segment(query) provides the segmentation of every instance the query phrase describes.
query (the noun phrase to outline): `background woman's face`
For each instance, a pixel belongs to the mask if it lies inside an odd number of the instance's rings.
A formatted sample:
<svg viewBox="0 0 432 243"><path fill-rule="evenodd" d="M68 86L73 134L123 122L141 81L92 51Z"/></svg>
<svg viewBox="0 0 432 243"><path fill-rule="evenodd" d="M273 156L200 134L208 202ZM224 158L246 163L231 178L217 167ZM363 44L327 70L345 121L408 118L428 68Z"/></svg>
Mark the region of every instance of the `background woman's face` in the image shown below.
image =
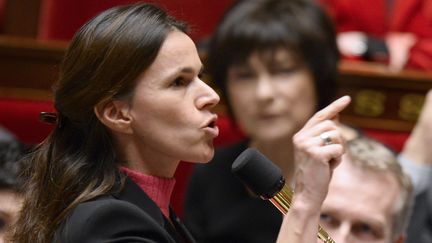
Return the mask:
<svg viewBox="0 0 432 243"><path fill-rule="evenodd" d="M202 64L193 41L185 34L179 31L173 31L168 34L155 60L145 72L139 78L130 106L129 111L132 121L131 125L136 143L140 149L141 159L156 160L162 162L175 160L198 161L206 162L212 158L214 152L213 139L219 134L215 124L216 115L210 111L219 101L219 95L199 78L202 68Z"/></svg>
<svg viewBox="0 0 432 243"><path fill-rule="evenodd" d="M284 47L276 50L273 54L269 53L253 53L244 64L232 66L228 71L228 76L227 91L232 109L236 119L247 135L253 139L264 141L272 141L291 136L302 127L309 117L316 111L317 103L317 98L312 75L306 67L296 62L291 54Z"/></svg>

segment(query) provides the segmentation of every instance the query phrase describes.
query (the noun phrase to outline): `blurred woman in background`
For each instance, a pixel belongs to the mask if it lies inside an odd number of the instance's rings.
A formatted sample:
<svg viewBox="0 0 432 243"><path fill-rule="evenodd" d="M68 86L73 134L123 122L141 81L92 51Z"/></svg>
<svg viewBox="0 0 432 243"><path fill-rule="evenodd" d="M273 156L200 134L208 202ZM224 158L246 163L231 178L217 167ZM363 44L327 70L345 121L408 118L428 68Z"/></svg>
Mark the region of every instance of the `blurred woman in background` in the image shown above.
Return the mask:
<svg viewBox="0 0 432 243"><path fill-rule="evenodd" d="M311 1L297 0L284 1L276 0L266 0L248 1L239 1L226 13L210 41L207 65L211 79L221 91L229 112L246 135L247 139L233 145L217 150L215 157L207 166L196 166L189 184L185 208L185 221L187 225L201 242L275 242L282 219L280 212L269 203L265 202L251 194L230 171L232 162L247 147L255 147L281 168L288 183L294 183L295 164L293 136L317 110L327 105L335 97L337 69L339 57L332 23L323 10ZM355 132L348 130L350 137L356 136Z"/></svg>

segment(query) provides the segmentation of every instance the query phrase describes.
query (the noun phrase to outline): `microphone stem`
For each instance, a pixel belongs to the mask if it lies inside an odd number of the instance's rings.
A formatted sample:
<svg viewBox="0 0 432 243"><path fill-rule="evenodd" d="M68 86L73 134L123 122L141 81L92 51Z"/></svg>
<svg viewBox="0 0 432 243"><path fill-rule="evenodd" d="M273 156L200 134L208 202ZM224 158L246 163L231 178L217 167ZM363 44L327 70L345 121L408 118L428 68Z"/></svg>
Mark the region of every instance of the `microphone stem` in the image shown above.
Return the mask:
<svg viewBox="0 0 432 243"><path fill-rule="evenodd" d="M268 200L282 213L285 215L288 211L291 206L292 199L294 194L292 190L287 186L284 186L281 191L276 194L275 196ZM318 232L317 237L325 243L335 243L335 242L323 228L319 225L318 228Z"/></svg>

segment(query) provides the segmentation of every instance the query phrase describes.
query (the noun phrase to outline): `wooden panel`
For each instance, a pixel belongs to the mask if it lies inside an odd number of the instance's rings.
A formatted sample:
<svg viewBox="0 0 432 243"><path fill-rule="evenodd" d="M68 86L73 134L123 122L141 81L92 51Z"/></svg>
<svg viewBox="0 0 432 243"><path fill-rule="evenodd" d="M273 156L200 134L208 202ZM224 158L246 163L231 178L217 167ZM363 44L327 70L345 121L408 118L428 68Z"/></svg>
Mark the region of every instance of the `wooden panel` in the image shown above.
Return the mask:
<svg viewBox="0 0 432 243"><path fill-rule="evenodd" d="M0 38L0 95L4 97L17 97L41 99L50 99L50 92L52 84L56 80L58 71L58 66L64 54L67 44L66 42L56 42L38 41L31 39L2 36Z"/></svg>
<svg viewBox="0 0 432 243"><path fill-rule="evenodd" d="M418 71L407 70L399 72L390 72L385 66L376 64L344 61L340 64L339 91L340 95L348 94L353 98L353 102L341 116L344 122L363 128L375 128L396 131L410 131L413 127L419 115L427 91L432 88L432 74Z"/></svg>
<svg viewBox="0 0 432 243"><path fill-rule="evenodd" d="M428 90L432 88L432 74L416 71L389 72L385 66L376 64L344 61L340 64L339 89L339 95L349 94L353 99L352 104L342 114L341 118L345 123L364 128L376 128L395 131L410 131L415 123ZM7 37L3 36L0 40L0 96L7 97L29 98L47 100L51 99L52 95L50 90L53 83L57 79L58 66L67 47L67 42L39 41L28 39ZM223 100L217 109L224 112Z"/></svg>
<svg viewBox="0 0 432 243"><path fill-rule="evenodd" d="M26 37L36 37L38 32L39 22L39 17L41 2L41 0L7 0L5 8L4 25L4 34Z"/></svg>

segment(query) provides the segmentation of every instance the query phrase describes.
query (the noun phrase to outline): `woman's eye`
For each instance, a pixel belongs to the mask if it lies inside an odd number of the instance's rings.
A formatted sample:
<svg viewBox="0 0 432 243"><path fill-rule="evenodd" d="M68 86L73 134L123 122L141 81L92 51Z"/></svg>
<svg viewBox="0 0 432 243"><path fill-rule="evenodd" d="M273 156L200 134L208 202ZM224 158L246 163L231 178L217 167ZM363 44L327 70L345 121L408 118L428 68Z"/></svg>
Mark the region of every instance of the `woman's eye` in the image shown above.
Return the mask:
<svg viewBox="0 0 432 243"><path fill-rule="evenodd" d="M173 81L172 86L176 87L180 87L186 85L187 83L187 82L183 77L179 77L177 78Z"/></svg>

